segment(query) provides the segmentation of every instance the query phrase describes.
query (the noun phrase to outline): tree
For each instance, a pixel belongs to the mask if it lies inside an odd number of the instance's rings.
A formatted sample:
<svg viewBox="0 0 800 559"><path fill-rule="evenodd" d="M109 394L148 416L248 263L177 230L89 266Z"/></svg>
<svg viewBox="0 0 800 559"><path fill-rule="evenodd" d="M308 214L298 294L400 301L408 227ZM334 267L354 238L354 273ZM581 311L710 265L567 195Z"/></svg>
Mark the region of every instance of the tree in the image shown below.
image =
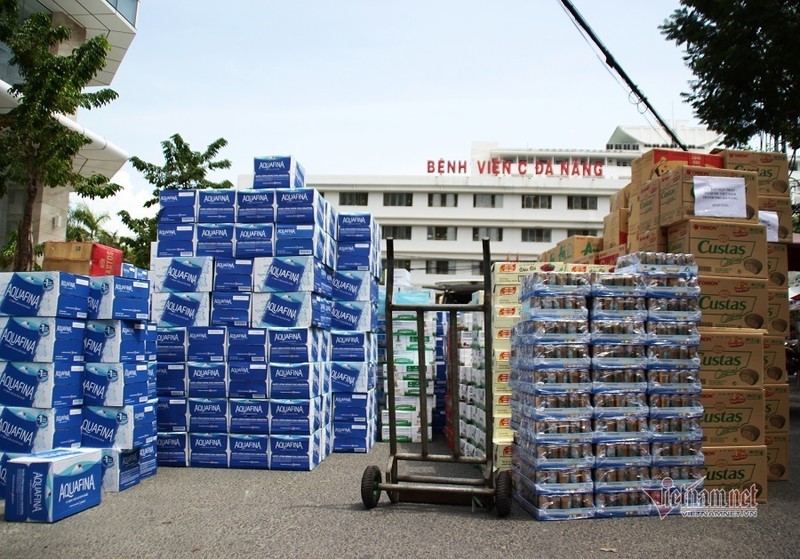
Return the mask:
<svg viewBox="0 0 800 559"><path fill-rule="evenodd" d="M745 146L756 136L765 135L771 140L769 149L785 151L787 147L800 148L800 57L800 0L740 0L729 2L710 0L681 0L681 5L660 28L665 37L685 47L684 59L696 78L690 82L691 92L681 94L689 101L697 117L710 128L724 134L729 146Z"/></svg>
<svg viewBox="0 0 800 559"><path fill-rule="evenodd" d="M59 123L56 115L74 115L80 107L88 110L106 105L118 96L113 90L105 88L90 92L83 91L105 65L110 46L102 34L89 39L66 56L54 54L56 47L71 36L71 30L63 25L54 27L48 13L37 13L22 22L19 17L19 3L15 0L0 0L0 40L8 45L12 53L10 64L16 66L23 80L8 90L19 101L18 105L0 119L0 196L4 195L10 182L25 186L24 211L17 230L17 243L14 264L14 270L29 270L33 268L34 252L32 233L32 218L35 199L48 187L72 186L78 194L91 198L111 196L120 190L120 186L109 182L108 178L98 174L86 178L74 171L73 161L80 149L90 141L83 135L70 130Z"/></svg>
<svg viewBox="0 0 800 559"><path fill-rule="evenodd" d="M102 224L110 219L109 214L105 212L96 216L94 213L84 201L69 209L67 221L66 241L93 242L100 241L101 237L110 235L102 229Z"/></svg>
<svg viewBox="0 0 800 559"><path fill-rule="evenodd" d="M166 189L187 189L230 188L234 186L231 181L214 182L207 179L208 172L231 168L231 163L229 159L215 160L221 149L227 145L225 138L219 138L210 144L204 152L192 151L189 144L177 133L161 143L164 162L163 166L147 162L135 156L130 158L131 165L143 175L149 183L155 187L152 193L153 197L143 204L147 208L158 204L160 192ZM137 267L149 268L151 243L156 240L157 230L157 217L134 218L126 209L117 213L124 223L133 233L132 237L123 237L119 240L127 248L129 256Z"/></svg>

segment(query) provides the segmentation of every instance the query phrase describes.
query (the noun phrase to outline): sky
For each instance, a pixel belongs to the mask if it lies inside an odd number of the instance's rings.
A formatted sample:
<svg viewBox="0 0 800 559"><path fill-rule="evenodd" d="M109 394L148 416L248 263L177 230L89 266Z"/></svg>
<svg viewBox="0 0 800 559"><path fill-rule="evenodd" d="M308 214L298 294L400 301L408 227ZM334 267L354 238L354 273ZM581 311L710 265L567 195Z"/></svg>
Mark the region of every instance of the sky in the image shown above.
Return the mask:
<svg viewBox="0 0 800 559"><path fill-rule="evenodd" d="M218 157L231 160L232 168L210 175L211 179L236 181L239 175L251 173L255 155L294 155L310 175L425 175L428 159L469 159L472 141L491 141L507 148L602 149L617 126L655 123L632 100L620 77L604 64L597 49L581 33L559 0L408 0L401 2L307 0L298 3L273 0L169 0L141 0L136 36L111 85L120 97L108 106L78 114L80 123L133 155L155 164L163 165L161 142L178 132L194 151L202 151L219 137L229 142ZM679 6L678 0L571 0L614 57L665 120L697 123L680 93L688 91L692 76L682 59L683 49L665 38L658 28ZM128 163L113 179L126 188L112 200L88 202L96 213L109 212L108 230L126 233L115 213L125 207L136 217L153 214L141 206L151 196L152 188Z"/></svg>

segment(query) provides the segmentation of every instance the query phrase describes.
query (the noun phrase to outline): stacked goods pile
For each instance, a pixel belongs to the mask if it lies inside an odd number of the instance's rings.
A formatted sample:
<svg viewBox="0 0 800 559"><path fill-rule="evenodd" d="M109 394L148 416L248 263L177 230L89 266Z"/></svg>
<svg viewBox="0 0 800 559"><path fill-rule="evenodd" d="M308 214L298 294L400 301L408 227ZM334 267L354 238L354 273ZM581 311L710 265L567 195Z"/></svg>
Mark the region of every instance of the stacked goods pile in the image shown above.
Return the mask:
<svg viewBox="0 0 800 559"><path fill-rule="evenodd" d="M158 325L158 423L159 463L164 465L309 470L327 456L334 445L332 423L362 423L361 449L369 445L368 423L373 417L374 356L367 336L375 324L376 226L367 215L350 216L344 221L316 190L303 187L303 170L291 157L256 157L253 189L162 192L157 242L153 245L153 317ZM343 357L335 395L332 386L332 328L343 334L337 337L337 357ZM349 431L341 447L355 448L358 436ZM336 245L341 230L348 238Z"/></svg>
<svg viewBox="0 0 800 559"><path fill-rule="evenodd" d="M461 454L465 456L486 456L486 431L493 426L495 420L486 416L487 392L485 384L485 347L483 335L485 327L483 314L466 313L459 317L465 328L460 334L458 368L459 382L459 409L460 413L458 430L459 436L457 443ZM471 331L465 330L468 324ZM495 418L498 411L495 407ZM475 298L481 297L476 294Z"/></svg>
<svg viewBox="0 0 800 559"><path fill-rule="evenodd" d="M512 336L511 390L512 424L516 432L512 468L518 503L542 520L655 514L656 509L650 495L667 478L681 485L698 483L703 456L700 450L700 416L697 345L700 338L695 324L699 319L696 278L691 277L692 266L648 265L644 271L637 260L630 260L629 271L616 273L575 273L541 272L525 277L522 287L522 320L514 328Z"/></svg>
<svg viewBox="0 0 800 559"><path fill-rule="evenodd" d="M433 386L433 393L435 397L435 404L432 421L432 427L434 434L443 434L447 423L446 404L447 400L446 397L448 386L447 363L449 359L448 351L449 347L448 333L449 323L449 313L445 312L436 312L436 319L435 352L435 372Z"/></svg>

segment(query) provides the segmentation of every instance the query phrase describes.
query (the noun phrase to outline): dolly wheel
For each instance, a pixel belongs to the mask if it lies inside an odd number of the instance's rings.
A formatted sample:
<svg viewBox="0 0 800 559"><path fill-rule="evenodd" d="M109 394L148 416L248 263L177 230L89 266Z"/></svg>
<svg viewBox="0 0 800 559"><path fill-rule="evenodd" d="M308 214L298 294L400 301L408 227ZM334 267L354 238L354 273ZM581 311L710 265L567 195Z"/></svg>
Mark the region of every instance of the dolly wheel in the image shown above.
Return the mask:
<svg viewBox="0 0 800 559"><path fill-rule="evenodd" d="M361 485L361 495L364 506L367 510L374 508L377 504L380 498L381 491L379 485L381 482L381 471L377 466L371 465L366 468L362 476Z"/></svg>
<svg viewBox="0 0 800 559"><path fill-rule="evenodd" d="M510 473L507 469L498 473L495 482L495 504L497 516L501 518L505 517L510 513L512 501L512 482Z"/></svg>

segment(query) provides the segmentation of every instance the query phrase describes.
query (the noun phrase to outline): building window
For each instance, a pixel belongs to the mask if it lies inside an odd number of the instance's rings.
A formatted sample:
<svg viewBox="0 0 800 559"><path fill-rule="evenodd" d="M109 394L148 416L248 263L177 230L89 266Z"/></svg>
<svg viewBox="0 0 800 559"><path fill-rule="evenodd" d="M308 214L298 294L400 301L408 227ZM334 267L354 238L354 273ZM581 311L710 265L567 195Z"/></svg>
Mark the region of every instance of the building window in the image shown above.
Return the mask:
<svg viewBox="0 0 800 559"><path fill-rule="evenodd" d="M344 206L368 206L368 192L339 192L339 205Z"/></svg>
<svg viewBox="0 0 800 559"><path fill-rule="evenodd" d="M382 238L392 238L398 240L410 240L412 237L412 226L394 225L386 225L382 227Z"/></svg>
<svg viewBox="0 0 800 559"><path fill-rule="evenodd" d="M503 208L503 195L485 194L474 194L474 207L479 208Z"/></svg>
<svg viewBox="0 0 800 559"><path fill-rule="evenodd" d="M428 207L458 207L458 194L454 193L450 194L440 193L428 193Z"/></svg>
<svg viewBox="0 0 800 559"><path fill-rule="evenodd" d="M593 236L597 235L597 230L591 229L567 229L567 235L568 237L576 235L587 236Z"/></svg>
<svg viewBox="0 0 800 559"><path fill-rule="evenodd" d="M552 234L552 230L544 228L523 228L521 231L521 242L551 242Z"/></svg>
<svg viewBox="0 0 800 559"><path fill-rule="evenodd" d="M413 205L413 193L384 193L383 198L383 205L386 206L409 206L409 207Z"/></svg>
<svg viewBox="0 0 800 559"><path fill-rule="evenodd" d="M483 259L478 261L473 261L470 263L471 271L471 275L484 275L484 263Z"/></svg>
<svg viewBox="0 0 800 559"><path fill-rule="evenodd" d="M431 274L457 274L457 261L451 260L426 260L426 273Z"/></svg>
<svg viewBox="0 0 800 559"><path fill-rule="evenodd" d="M522 195L522 208L529 209L552 209L552 195Z"/></svg>
<svg viewBox="0 0 800 559"><path fill-rule="evenodd" d="M568 196L568 209L575 210L597 210L597 196Z"/></svg>
<svg viewBox="0 0 800 559"><path fill-rule="evenodd" d="M427 240L448 241L453 241L457 240L457 227L427 227Z"/></svg>
<svg viewBox="0 0 800 559"><path fill-rule="evenodd" d="M411 260L403 259L394 259L394 269L402 269L411 270ZM386 270L388 266L387 263L387 259L383 258L382 261L382 269Z"/></svg>
<svg viewBox="0 0 800 559"><path fill-rule="evenodd" d="M473 230L473 241L481 241L485 238L489 238L490 241L494 241L501 242L503 239L503 229L498 227L475 227Z"/></svg>

